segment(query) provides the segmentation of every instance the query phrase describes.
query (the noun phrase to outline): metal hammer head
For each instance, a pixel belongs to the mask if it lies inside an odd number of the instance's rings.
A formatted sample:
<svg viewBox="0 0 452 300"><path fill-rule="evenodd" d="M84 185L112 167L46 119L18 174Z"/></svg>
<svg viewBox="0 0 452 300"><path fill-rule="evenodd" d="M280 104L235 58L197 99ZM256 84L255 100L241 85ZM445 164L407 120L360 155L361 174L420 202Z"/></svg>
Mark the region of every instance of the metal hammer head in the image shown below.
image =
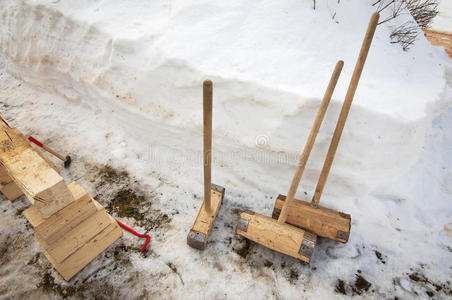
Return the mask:
<svg viewBox="0 0 452 300"><path fill-rule="evenodd" d="M69 168L70 164L71 164L72 160L70 156L66 156L66 158L64 162L64 166L65 168Z"/></svg>
<svg viewBox="0 0 452 300"><path fill-rule="evenodd" d="M206 240L206 236L204 233L196 231L190 231L187 237L187 244L193 248L200 250L204 250L205 247L207 242Z"/></svg>

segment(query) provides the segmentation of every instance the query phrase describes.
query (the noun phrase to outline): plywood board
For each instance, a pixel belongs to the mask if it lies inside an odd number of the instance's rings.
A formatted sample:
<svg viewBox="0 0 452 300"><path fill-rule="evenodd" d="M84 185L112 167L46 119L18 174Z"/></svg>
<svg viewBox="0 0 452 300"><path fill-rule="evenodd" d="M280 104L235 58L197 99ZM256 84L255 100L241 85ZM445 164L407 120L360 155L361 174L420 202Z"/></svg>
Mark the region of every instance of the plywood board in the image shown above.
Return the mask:
<svg viewBox="0 0 452 300"><path fill-rule="evenodd" d="M122 236L122 231L115 221L114 223L112 223L83 246L63 261L59 263L48 253L44 252L48 259L64 279L68 281L81 270L90 262L118 239Z"/></svg>
<svg viewBox="0 0 452 300"><path fill-rule="evenodd" d="M45 249L53 258L58 263L62 262L67 257L76 251L84 245L101 231L107 227L111 222L108 213L104 210L100 210L81 223L75 228L68 232L53 243L49 244L44 240L42 240L36 233L35 235L38 240Z"/></svg>
<svg viewBox="0 0 452 300"><path fill-rule="evenodd" d="M95 213L96 213L97 209L92 199L87 192L80 187L77 183L74 182L69 185L69 187L75 199L74 201L48 218L38 226L35 227L37 240L43 241L48 245L54 244L56 242L72 230L78 226L84 221Z"/></svg>

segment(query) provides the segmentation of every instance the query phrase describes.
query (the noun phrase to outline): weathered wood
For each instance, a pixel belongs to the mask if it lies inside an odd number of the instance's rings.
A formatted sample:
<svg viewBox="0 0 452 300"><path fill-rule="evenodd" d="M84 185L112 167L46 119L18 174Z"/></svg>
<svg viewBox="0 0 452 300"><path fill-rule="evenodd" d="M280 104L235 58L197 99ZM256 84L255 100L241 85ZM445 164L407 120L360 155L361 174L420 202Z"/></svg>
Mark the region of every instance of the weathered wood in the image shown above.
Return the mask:
<svg viewBox="0 0 452 300"><path fill-rule="evenodd" d="M278 220L278 224L284 224L287 218L289 212L289 208L294 199L297 190L301 180L304 170L313 147L322 122L324 118L327 109L344 64L343 61L338 61L333 72L317 113L312 127L308 138L305 145L304 149L297 166L296 172L293 179L288 193L288 197L283 207Z"/></svg>
<svg viewBox="0 0 452 300"><path fill-rule="evenodd" d="M35 144L30 144L31 148L38 153L38 154L42 159L46 161L49 166L53 168L57 173L58 171L58 170L56 166L52 160L47 156L43 153L42 152L38 147L39 146L33 145Z"/></svg>
<svg viewBox="0 0 452 300"><path fill-rule="evenodd" d="M47 258L66 281L68 281L101 253L105 250L119 238L121 237L122 231L115 221L112 222L103 230L74 253L68 257L63 261L59 263L46 251L44 253Z"/></svg>
<svg viewBox="0 0 452 300"><path fill-rule="evenodd" d="M35 236L38 240L45 251L45 255L66 281L72 277L122 235L122 231L118 225L115 219L111 217L99 203L90 197L84 189L77 182L73 182L67 186L76 200L46 220L34 205L23 212L23 214L36 230Z"/></svg>
<svg viewBox="0 0 452 300"><path fill-rule="evenodd" d="M202 250L204 249L207 243L212 228L219 210L222 203L223 198L225 189L223 187L212 184L211 191L211 210L207 211L205 208L205 204L204 201L200 209L192 227L187 237L187 242L191 247Z"/></svg>
<svg viewBox="0 0 452 300"><path fill-rule="evenodd" d="M84 245L101 231L110 225L111 221L105 210L99 210L66 234L62 236L52 244L47 244L46 240L42 240L35 234L36 237L41 244L57 263L61 262Z"/></svg>
<svg viewBox="0 0 452 300"><path fill-rule="evenodd" d="M11 182L0 188L0 190L5 196L8 200L12 201L18 198L23 195L23 193L21 189L13 182Z"/></svg>
<svg viewBox="0 0 452 300"><path fill-rule="evenodd" d="M4 166L0 164L0 187L1 187L5 186L13 181L13 180L9 175L8 171L7 170Z"/></svg>
<svg viewBox="0 0 452 300"><path fill-rule="evenodd" d="M7 168L10 175L23 192L28 195L30 200L37 208L45 218L50 216L74 200L64 180L37 152L29 148L12 157L2 160L3 165Z"/></svg>
<svg viewBox="0 0 452 300"><path fill-rule="evenodd" d="M295 199L291 204L289 208L289 214L287 218L287 223L301 228L308 229L320 236L332 239L341 242L346 243L349 237L351 225L351 216L322 206L315 207L309 202ZM281 210L287 197L280 194L276 200L272 216L274 219L278 219Z"/></svg>
<svg viewBox="0 0 452 300"><path fill-rule="evenodd" d="M53 244L59 240L69 232L78 226L84 221L98 211L93 200L85 190L76 182L72 182L68 187L72 194L75 200L65 207L48 218L41 224L35 227L36 236L39 241L44 241L44 243L48 245Z"/></svg>
<svg viewBox="0 0 452 300"><path fill-rule="evenodd" d="M8 127L2 123L0 134L0 162L17 185L42 214L44 218L48 217L72 201L71 195L63 179L58 173L53 163L49 163L48 159L44 157L42 153L33 148L23 134L17 129Z"/></svg>
<svg viewBox="0 0 452 300"><path fill-rule="evenodd" d="M21 153L25 150L30 148L31 146L21 133L16 129L3 126L0 132L0 161L8 160L16 155Z"/></svg>
<svg viewBox="0 0 452 300"><path fill-rule="evenodd" d="M301 229L288 224L278 224L277 220L250 211L246 211L240 214L240 221L236 229L236 233L248 239L258 243L268 248L296 258L308 263L310 262L316 243L317 238L315 234L310 233Z"/></svg>

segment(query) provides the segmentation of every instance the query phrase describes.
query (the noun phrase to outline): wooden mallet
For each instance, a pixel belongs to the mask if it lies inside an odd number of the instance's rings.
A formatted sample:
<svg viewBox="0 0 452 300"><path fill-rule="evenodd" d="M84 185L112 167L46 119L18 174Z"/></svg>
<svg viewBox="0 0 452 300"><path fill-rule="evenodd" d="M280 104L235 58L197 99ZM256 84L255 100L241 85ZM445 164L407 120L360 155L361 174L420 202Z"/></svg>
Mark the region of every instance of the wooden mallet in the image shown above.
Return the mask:
<svg viewBox="0 0 452 300"><path fill-rule="evenodd" d="M212 129L212 96L213 88L211 80L206 80L203 84L203 152L204 174L204 200L202 205L191 229L187 237L187 244L192 247L201 250L205 248L212 228L222 202L225 190L225 188L211 183L211 167Z"/></svg>
<svg viewBox="0 0 452 300"><path fill-rule="evenodd" d="M58 158L64 162L64 167L67 168L69 167L72 161L71 157L69 156L64 157L64 156L58 153L49 147L45 145L44 144L33 137L29 135L28 140L32 142L46 151L50 153Z"/></svg>
<svg viewBox="0 0 452 300"><path fill-rule="evenodd" d="M241 213L239 222L236 229L236 233L273 250L292 256L308 263L310 262L318 237L314 234L286 223L286 220L298 187L307 162L326 111L344 63L340 60L336 65L328 86L319 108L303 152L298 163L296 172L289 191L287 200L284 204L281 214L277 220L271 218L254 212L249 210Z"/></svg>
<svg viewBox="0 0 452 300"><path fill-rule="evenodd" d="M356 90L378 21L379 17L379 13L374 13L371 17L361 49L341 111L338 120L327 154L312 201L308 202L299 200L292 201L290 195L287 197L279 195L276 200L272 217L279 220L282 216L288 214L287 222L291 224L313 232L320 236L328 238L345 243L348 241L351 227L351 216L328 208L324 207L318 205L329 173L352 102ZM290 210L286 209L289 203Z"/></svg>

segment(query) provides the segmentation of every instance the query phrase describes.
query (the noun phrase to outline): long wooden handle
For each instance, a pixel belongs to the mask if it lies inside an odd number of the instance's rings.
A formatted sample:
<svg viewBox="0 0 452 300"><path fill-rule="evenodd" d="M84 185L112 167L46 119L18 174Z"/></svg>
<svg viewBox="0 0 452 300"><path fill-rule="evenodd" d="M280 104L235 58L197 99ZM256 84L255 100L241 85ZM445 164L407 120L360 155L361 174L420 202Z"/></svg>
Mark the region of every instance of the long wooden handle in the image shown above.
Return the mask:
<svg viewBox="0 0 452 300"><path fill-rule="evenodd" d="M30 136L29 135L28 140L34 143L38 146L42 148L48 152L52 154L64 162L66 161L66 158L55 151L49 147L45 145L41 142L36 139L32 136Z"/></svg>
<svg viewBox="0 0 452 300"><path fill-rule="evenodd" d="M363 43L359 55L349 86L337 123L327 154L312 201L312 206L318 206L318 204L328 177L332 164L345 124L357 87L370 47L379 19L379 13L374 13L371 17Z"/></svg>
<svg viewBox="0 0 452 300"><path fill-rule="evenodd" d="M281 224L285 223L288 215L289 210L289 206L293 201L308 159L314 144L317 135L319 130L336 85L343 67L344 63L343 61L338 61L336 65L332 75L318 111L312 128L299 162L286 199L277 222Z"/></svg>
<svg viewBox="0 0 452 300"><path fill-rule="evenodd" d="M213 88L211 80L205 80L203 84L203 148L204 182L204 207L207 212L211 212L211 161L212 131L212 98Z"/></svg>

